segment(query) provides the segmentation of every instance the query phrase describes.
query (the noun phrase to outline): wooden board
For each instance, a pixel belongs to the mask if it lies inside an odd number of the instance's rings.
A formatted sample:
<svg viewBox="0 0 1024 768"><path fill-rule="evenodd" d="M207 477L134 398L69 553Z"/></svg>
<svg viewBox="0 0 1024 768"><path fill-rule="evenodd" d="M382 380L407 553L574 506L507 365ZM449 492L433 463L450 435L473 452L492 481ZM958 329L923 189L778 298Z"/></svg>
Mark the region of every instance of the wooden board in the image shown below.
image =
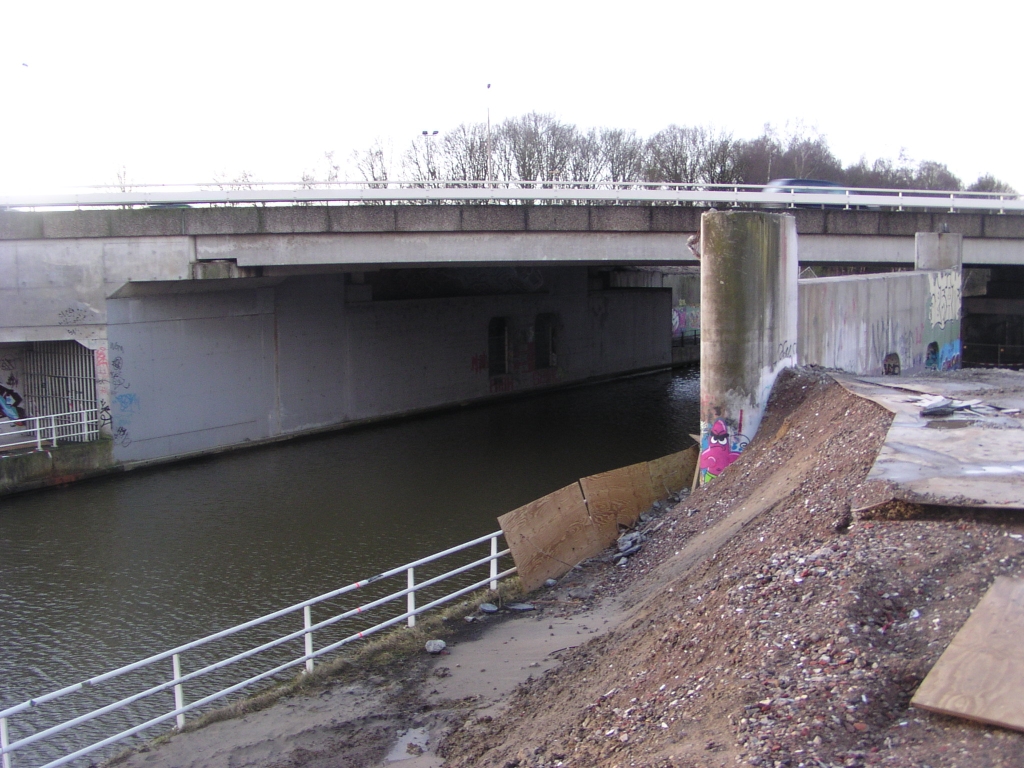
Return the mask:
<svg viewBox="0 0 1024 768"><path fill-rule="evenodd" d="M648 467L651 480L651 488L655 496L655 500L663 498L683 489L689 488L699 459L699 450L697 446L692 446L688 449L648 462Z"/></svg>
<svg viewBox="0 0 1024 768"><path fill-rule="evenodd" d="M640 513L646 510L659 497L652 489L651 476L646 461L584 478L579 481L592 516L603 523L613 518L620 526L633 527Z"/></svg>
<svg viewBox="0 0 1024 768"><path fill-rule="evenodd" d="M911 702L916 707L943 714L963 717L1013 729L1024 730L1024 644L1020 641L1024 633L1024 580L998 577L919 687Z"/></svg>
<svg viewBox="0 0 1024 768"><path fill-rule="evenodd" d="M546 579L560 577L576 564L599 553L613 542L618 534L614 519L596 520L588 511L579 483L574 483L499 517L498 521L510 549L525 591L529 592L542 586Z"/></svg>

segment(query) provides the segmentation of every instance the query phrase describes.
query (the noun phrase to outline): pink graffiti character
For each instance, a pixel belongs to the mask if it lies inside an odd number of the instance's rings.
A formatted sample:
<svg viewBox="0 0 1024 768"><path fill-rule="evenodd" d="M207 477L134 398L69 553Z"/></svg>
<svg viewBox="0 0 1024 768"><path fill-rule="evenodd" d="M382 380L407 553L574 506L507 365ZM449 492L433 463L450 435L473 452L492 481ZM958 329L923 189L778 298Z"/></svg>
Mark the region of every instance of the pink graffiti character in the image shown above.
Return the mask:
<svg viewBox="0 0 1024 768"><path fill-rule="evenodd" d="M712 425L707 436L707 446L703 450L700 456L700 482L705 483L717 476L740 456L740 452L731 449L728 428L723 419L718 419Z"/></svg>

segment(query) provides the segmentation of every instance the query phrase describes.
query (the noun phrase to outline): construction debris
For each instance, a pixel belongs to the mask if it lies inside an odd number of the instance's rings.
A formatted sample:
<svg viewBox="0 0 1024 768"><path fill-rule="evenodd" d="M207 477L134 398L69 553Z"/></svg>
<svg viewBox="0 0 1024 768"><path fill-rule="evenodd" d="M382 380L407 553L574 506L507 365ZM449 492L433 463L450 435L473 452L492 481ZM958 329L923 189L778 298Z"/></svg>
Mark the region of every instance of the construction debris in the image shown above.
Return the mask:
<svg viewBox="0 0 1024 768"><path fill-rule="evenodd" d="M911 702L914 706L942 714L958 716L1024 731L1024 647L1020 640L1024 632L1024 580L1000 576L993 584L921 684Z"/></svg>

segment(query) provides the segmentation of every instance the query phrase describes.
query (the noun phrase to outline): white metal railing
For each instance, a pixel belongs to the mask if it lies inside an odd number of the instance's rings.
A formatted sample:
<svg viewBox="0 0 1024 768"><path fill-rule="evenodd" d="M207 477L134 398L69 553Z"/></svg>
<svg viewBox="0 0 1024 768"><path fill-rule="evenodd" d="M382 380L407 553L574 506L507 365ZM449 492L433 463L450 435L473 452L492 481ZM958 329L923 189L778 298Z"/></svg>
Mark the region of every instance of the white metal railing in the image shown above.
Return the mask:
<svg viewBox="0 0 1024 768"><path fill-rule="evenodd" d="M60 441L85 442L98 439L100 433L99 412L97 408L40 416L28 417L14 421L0 421L0 449L30 446L40 450L45 446L57 446Z"/></svg>
<svg viewBox="0 0 1024 768"><path fill-rule="evenodd" d="M184 726L186 714L301 664L307 673L313 671L315 659L388 627L405 622L411 627L415 625L417 615L483 587L496 590L500 580L516 572L515 566L499 573L498 563L510 550L497 550L502 531L498 531L230 628L7 708L0 711L0 751L3 768L14 768L13 756L16 752L158 694L173 692L173 704L169 710L139 714L142 721L83 746L70 739L60 746L61 755L45 763L44 768L63 765L172 719L179 730ZM50 702L84 691L92 693L103 683L149 667L159 673L157 664L169 662L170 677L127 694L122 691L110 694L121 698L26 735L11 739L11 723L18 724L18 718L33 715ZM302 626L216 661L199 661L200 667L188 673L182 673L181 656L222 639L301 611ZM288 643L302 640L301 655L271 662L272 666L252 674L252 668L239 673L243 678L186 703L185 686L203 677ZM346 594L403 574L406 578L406 587L314 622L311 608ZM404 597L406 611L314 649L313 634ZM481 547L490 543L490 553L421 582L416 582L416 569L474 547ZM488 565L488 575L417 607L416 596L419 591Z"/></svg>
<svg viewBox="0 0 1024 768"><path fill-rule="evenodd" d="M222 184L138 185L129 190L92 187L66 193L0 196L0 208L122 207L127 206L184 207L193 205L347 203L505 203L521 201L675 203L739 205L770 207L830 207L850 209L938 209L954 211L1024 212L1024 196L1002 193L829 187L813 193L806 185L765 191L762 185L726 184L677 184L657 182L491 181L428 180L422 181L338 182Z"/></svg>

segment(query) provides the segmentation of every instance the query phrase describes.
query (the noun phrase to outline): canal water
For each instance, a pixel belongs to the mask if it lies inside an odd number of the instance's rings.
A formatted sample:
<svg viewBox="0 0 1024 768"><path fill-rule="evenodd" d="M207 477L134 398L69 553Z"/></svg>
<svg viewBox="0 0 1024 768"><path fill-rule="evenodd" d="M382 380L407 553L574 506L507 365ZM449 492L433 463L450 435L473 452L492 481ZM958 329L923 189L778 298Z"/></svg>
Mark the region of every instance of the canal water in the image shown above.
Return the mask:
<svg viewBox="0 0 1024 768"><path fill-rule="evenodd" d="M687 446L698 427L699 374L695 368L642 376L355 429L13 497L0 499L0 709L496 530L495 517L584 476L668 454Z"/></svg>

